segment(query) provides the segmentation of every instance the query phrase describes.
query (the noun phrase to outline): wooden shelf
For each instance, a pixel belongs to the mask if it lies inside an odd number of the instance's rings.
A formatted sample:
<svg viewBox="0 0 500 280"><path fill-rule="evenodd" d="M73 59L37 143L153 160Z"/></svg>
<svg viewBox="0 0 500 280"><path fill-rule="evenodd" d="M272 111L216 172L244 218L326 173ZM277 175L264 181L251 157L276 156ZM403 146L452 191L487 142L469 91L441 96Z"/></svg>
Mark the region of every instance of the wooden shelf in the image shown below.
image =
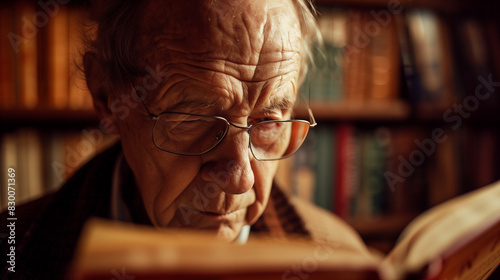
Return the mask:
<svg viewBox="0 0 500 280"><path fill-rule="evenodd" d="M341 121L402 121L408 119L411 115L411 106L406 102L394 100L396 101L384 102L348 103L340 103L326 102L328 103L311 102L310 107L316 120ZM295 111L297 117L308 119L307 106L299 106Z"/></svg>
<svg viewBox="0 0 500 280"><path fill-rule="evenodd" d="M314 2L316 6L333 6L362 7L369 8L388 9L389 3L395 3L395 7L412 8L421 8L450 13L457 13L462 11L473 12L491 12L492 9L498 8L498 4L496 1L480 0L475 1L461 0L396 0L392 1L384 0L315 0Z"/></svg>
<svg viewBox="0 0 500 280"><path fill-rule="evenodd" d="M342 5L367 7L374 7L387 8L388 3L395 3L395 7L414 8L427 8L436 10L453 11L457 10L457 1L449 0L424 0L408 1L402 0L398 1L376 0L315 0L315 5Z"/></svg>
<svg viewBox="0 0 500 280"><path fill-rule="evenodd" d="M481 103L481 107L474 111L469 111L463 107L462 109L466 117L461 116L461 114L455 111L454 106L455 104L444 104L440 105L434 104L427 104L423 103L423 104L414 105L414 111L415 118L421 121L434 122L443 122L451 124L457 122L456 118L460 118L460 121L467 122L494 123L500 122L500 116L495 105L492 107L485 103ZM457 102L456 104L463 105Z"/></svg>
<svg viewBox="0 0 500 280"><path fill-rule="evenodd" d="M0 111L0 123L9 124L31 123L35 124L66 123L78 122L79 123L87 123L91 124L98 123L99 120L95 111L91 110L78 110L80 111L65 109L66 110L43 109L38 109L30 110L22 109L20 110L4 110Z"/></svg>

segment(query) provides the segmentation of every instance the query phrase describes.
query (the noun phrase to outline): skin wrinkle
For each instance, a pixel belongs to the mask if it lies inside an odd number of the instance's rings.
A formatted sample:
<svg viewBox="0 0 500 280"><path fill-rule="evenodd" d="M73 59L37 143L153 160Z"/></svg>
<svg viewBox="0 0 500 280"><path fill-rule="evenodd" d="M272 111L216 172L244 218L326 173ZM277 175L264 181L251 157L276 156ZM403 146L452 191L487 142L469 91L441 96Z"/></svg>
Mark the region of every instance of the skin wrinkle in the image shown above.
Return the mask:
<svg viewBox="0 0 500 280"><path fill-rule="evenodd" d="M222 36L222 38L228 37L232 37L230 35L235 33L236 32L230 33L225 30L224 30L228 36ZM169 48L174 48L172 47L176 45L171 43L176 43L174 42L166 42L169 44L165 44L169 46ZM252 46L252 42L256 40L251 40L250 41L250 46ZM199 53L205 54L206 52L204 51L202 52ZM262 45L262 40L258 40L256 41L261 41L260 45L261 44ZM232 45L235 45L231 43L233 42L231 40L230 43ZM192 53L197 53L196 51L194 52L191 50ZM233 50L231 47L231 52L232 54ZM177 40L180 38L176 37L176 41ZM245 34L248 34L248 32L245 32ZM171 57L175 57L177 56L173 56ZM262 26L261 29L263 28ZM229 60L231 59L226 59ZM260 47L262 48L262 46ZM181 49L183 49L182 47ZM255 64L254 62L253 64Z"/></svg>
<svg viewBox="0 0 500 280"><path fill-rule="evenodd" d="M166 215L170 216L168 212L169 208L165 208L161 211L155 212L155 218L158 224L162 227L166 227L168 225L161 222L161 221L166 219L169 220L169 217L165 217L165 213ZM166 204L162 201L166 198L162 195L156 195L154 199L154 204L152 205L162 205ZM186 188L181 192L174 198L170 197L170 199L174 201L174 205L178 204L176 203L175 201L186 192L190 191L190 190ZM157 186L161 188L156 191L160 194L161 194L162 190L167 192L170 190L168 188L164 188L161 184ZM178 158L175 164L182 164L180 165L186 164L184 160L182 158ZM193 177L191 181L189 181L188 185L195 184L196 184L197 177ZM202 160L201 158L202 157L198 158L198 164L201 164ZM162 176L162 180L168 181L166 177ZM189 158L196 161L197 158L190 157L192 158ZM202 193L203 190L198 190Z"/></svg>
<svg viewBox="0 0 500 280"><path fill-rule="evenodd" d="M175 56L171 60L169 64L182 63L186 63L199 62L197 63L192 63L195 65L202 65L206 62L214 62L220 59L221 63L227 62L244 66L253 66L259 65L263 66L268 65L282 61L292 61L296 55L300 55L300 51L296 50L286 50L288 49L280 50L264 51L260 52L261 57L265 57L268 59L266 60L259 59L256 63L247 63L227 58L221 57L214 55L209 55L204 53L200 55L196 53L194 57L190 52L185 50L181 50L181 51L164 47L164 51L172 52ZM286 58L280 59L282 60L272 57L269 59L269 55L274 55L277 54ZM182 56L186 54L192 55L189 59ZM251 81L251 78L246 80ZM269 63L267 60L271 60Z"/></svg>
<svg viewBox="0 0 500 280"><path fill-rule="evenodd" d="M218 0L220 1L212 1L210 6L209 9L213 11L217 14L218 18L224 19L227 15L232 14L233 11L234 13L234 7L238 7L244 1L238 0L240 1L234 0L230 0L231 4L225 3L228 1L222 1Z"/></svg>
<svg viewBox="0 0 500 280"><path fill-rule="evenodd" d="M259 15L253 16L252 21L248 21L242 11L235 12L233 8L233 12L231 28L225 28L221 25L221 29L225 33L223 37L228 41L228 44L232 46L231 50L226 57L228 61L231 61L233 52L240 53L251 53L258 54L262 51L263 41L258 34L262 34L263 27L267 22L267 12L266 10ZM250 59L242 63L255 65L258 61L258 57L251 55L246 57ZM245 12L249 13L253 13L252 6ZM245 40L240 42L240 36L244 36ZM230 40L231 37L236 37L237 40ZM220 16L220 10L215 12ZM233 2L232 4L237 7ZM259 49L255 51L254 49Z"/></svg>
<svg viewBox="0 0 500 280"><path fill-rule="evenodd" d="M266 73L266 79L269 78L268 70L274 70L276 74L281 69L293 69L296 62L296 57L300 56L299 52L294 52L291 51L287 52L280 52L281 59L275 59L271 62L265 62L261 60L256 64L244 64L227 60L214 58L194 59L185 60L187 59L177 59L168 66L179 66L183 67L190 66L194 66L203 70L216 71L230 75L241 81L248 82L252 82L264 79L261 73L257 78L254 74L250 75L246 75L243 73L254 72L258 69L257 65L264 69L259 72ZM285 64L287 67L273 67L277 63ZM260 57L265 57L267 54L260 54ZM210 62L210 67L204 64ZM283 54L289 54L285 58ZM275 53L274 51L271 55Z"/></svg>
<svg viewBox="0 0 500 280"><path fill-rule="evenodd" d="M160 89L157 94L151 94L148 96L152 96L155 98L152 100L147 100L145 104L149 104L148 108L155 114L158 115L166 111L173 111L173 107L180 103L184 101L187 94L179 94L179 99L173 101L168 104L165 104L165 96L169 90L180 91L178 92L184 93L188 85L183 87L183 83L189 84L189 78L196 78L196 75L186 76L179 73L174 73L168 72L169 74L164 81L159 87ZM212 101L204 100L197 103L205 102L207 106L212 106L217 104ZM202 78L200 81L204 81ZM212 79L209 80L212 82ZM221 109L218 109L219 112Z"/></svg>
<svg viewBox="0 0 500 280"><path fill-rule="evenodd" d="M231 198L220 198L219 202L216 204L225 203L225 205L229 205L230 204L234 206L235 204L234 205L235 198L233 197L229 197ZM212 208L207 208L209 209L204 209L207 211L212 211ZM248 138L246 138L243 142L243 143L248 142ZM224 206L224 209L228 210L229 208L228 206ZM237 145L241 145L241 143L234 141L236 144ZM202 192L203 194L203 190L199 190L201 194ZM155 203L159 203L158 201ZM182 195L181 193L179 196ZM242 132L244 132L243 130ZM187 189L186 191L188 191ZM227 194L226 195L227 197ZM232 198L234 199L231 199ZM229 203L230 202L232 203ZM158 220L158 217L157 218Z"/></svg>
<svg viewBox="0 0 500 280"><path fill-rule="evenodd" d="M169 87L173 89L177 85L185 81L188 81L188 78L194 79L201 83L205 82L205 80L209 80L209 83L213 85L220 84L214 82L215 76L220 76L224 77L229 76L236 80L241 81L241 79L238 79L230 74L225 73L221 73L213 71L207 72L211 75L210 78L206 79L201 75L196 72L186 76L186 78L182 79L177 78L175 83L169 85ZM281 66L284 63L280 62L280 66L277 71L278 73L275 73L276 76L269 77L271 79L280 78L280 82L277 83L281 86L283 86L283 79L290 74L284 75L279 75L280 71L282 73L287 71L291 66L284 69ZM182 77L183 75L175 73L177 74L172 74L165 79L165 83L170 83L173 78L177 76ZM159 100L163 99L165 92L161 86L163 94L157 94L155 99L159 101ZM180 64L181 68L185 69L186 64ZM214 85L214 89L219 88L225 90L222 86L218 87ZM299 74L295 71L290 75L294 75ZM287 65L292 65L291 62L287 61ZM234 91L234 89L230 89L226 91ZM177 65L171 63L170 66ZM226 82L222 82L222 84L227 84ZM204 70L207 68L199 68ZM207 74L205 70L203 73ZM155 101L150 103L156 103ZM166 110L162 110L161 112Z"/></svg>
<svg viewBox="0 0 500 280"><path fill-rule="evenodd" d="M246 33L244 34L248 34L247 39L249 43L251 52L258 55L257 60L252 64L256 64L260 62L260 58L263 50L263 46L266 39L265 36L260 40L252 40L250 34ZM258 34L265 34L265 32L264 31L268 23L267 15L267 11L266 10L265 16L263 20L264 24L259 26L258 31L259 29ZM247 19L243 17L242 20L243 25L246 30L250 30L252 27L252 23L254 22L249 22L248 19ZM252 77L252 81L253 79L255 77Z"/></svg>

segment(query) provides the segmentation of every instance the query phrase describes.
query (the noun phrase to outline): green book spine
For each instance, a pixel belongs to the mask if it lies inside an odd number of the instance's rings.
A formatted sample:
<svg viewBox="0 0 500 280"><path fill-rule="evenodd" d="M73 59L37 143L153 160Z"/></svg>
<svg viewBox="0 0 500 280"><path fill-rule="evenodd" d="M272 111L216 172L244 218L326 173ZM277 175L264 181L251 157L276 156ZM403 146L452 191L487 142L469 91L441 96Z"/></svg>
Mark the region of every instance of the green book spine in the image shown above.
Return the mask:
<svg viewBox="0 0 500 280"><path fill-rule="evenodd" d="M315 167L314 169L316 174L315 179L315 185L314 200L317 205L323 208L331 211L333 209L332 200L333 172L334 168L333 163L333 128L330 126L325 126L321 127L319 126L313 130L316 134L315 150L316 158Z"/></svg>

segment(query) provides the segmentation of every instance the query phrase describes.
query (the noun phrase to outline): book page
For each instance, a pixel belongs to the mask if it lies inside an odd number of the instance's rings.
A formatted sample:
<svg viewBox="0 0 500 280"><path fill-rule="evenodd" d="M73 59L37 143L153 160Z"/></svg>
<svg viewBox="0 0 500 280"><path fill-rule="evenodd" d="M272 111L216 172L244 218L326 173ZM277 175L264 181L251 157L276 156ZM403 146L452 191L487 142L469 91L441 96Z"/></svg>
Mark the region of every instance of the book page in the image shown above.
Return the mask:
<svg viewBox="0 0 500 280"><path fill-rule="evenodd" d="M500 181L478 190L451 200L433 208L415 219L404 231L398 244L385 260L384 264L395 268L395 274L398 279L407 272L416 273L432 263L436 265L430 268L439 271L440 267L435 267L441 260L449 258L453 252L479 239L484 239L482 243L478 243L475 247L470 245L468 251L475 249L473 253L479 256L479 250L485 242L495 242L495 234L499 227L500 219ZM486 256L480 256L485 261L492 262L489 266L496 266L494 262L499 262L498 247L490 252L485 252ZM486 234L493 232L493 237ZM475 263L480 266L481 261Z"/></svg>
<svg viewBox="0 0 500 280"><path fill-rule="evenodd" d="M433 280L449 279L462 280L477 279L479 280L486 279L493 273L500 262L500 221L493 228L476 237L472 238L474 240L464 240L464 246L458 246L443 254L442 259L436 259L430 266L429 277ZM435 271L435 275L431 274Z"/></svg>

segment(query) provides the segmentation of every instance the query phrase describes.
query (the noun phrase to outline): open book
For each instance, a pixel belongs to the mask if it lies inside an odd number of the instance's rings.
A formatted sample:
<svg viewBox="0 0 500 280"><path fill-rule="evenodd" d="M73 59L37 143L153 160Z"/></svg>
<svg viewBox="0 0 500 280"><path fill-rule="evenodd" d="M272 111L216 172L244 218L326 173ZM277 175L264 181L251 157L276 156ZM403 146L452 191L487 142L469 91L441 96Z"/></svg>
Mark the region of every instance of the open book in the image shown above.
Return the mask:
<svg viewBox="0 0 500 280"><path fill-rule="evenodd" d="M238 279L380 279L388 280L407 279L462 279L466 280L487 279L500 264L500 181L473 192L456 198L433 208L416 218L403 232L395 248L384 258L366 256L338 247L322 245L301 239L276 240L260 236L251 236L245 245L231 244L218 241L207 233L175 230L159 231L151 228L94 219L87 225L80 242L72 269L72 278L81 279Z"/></svg>

